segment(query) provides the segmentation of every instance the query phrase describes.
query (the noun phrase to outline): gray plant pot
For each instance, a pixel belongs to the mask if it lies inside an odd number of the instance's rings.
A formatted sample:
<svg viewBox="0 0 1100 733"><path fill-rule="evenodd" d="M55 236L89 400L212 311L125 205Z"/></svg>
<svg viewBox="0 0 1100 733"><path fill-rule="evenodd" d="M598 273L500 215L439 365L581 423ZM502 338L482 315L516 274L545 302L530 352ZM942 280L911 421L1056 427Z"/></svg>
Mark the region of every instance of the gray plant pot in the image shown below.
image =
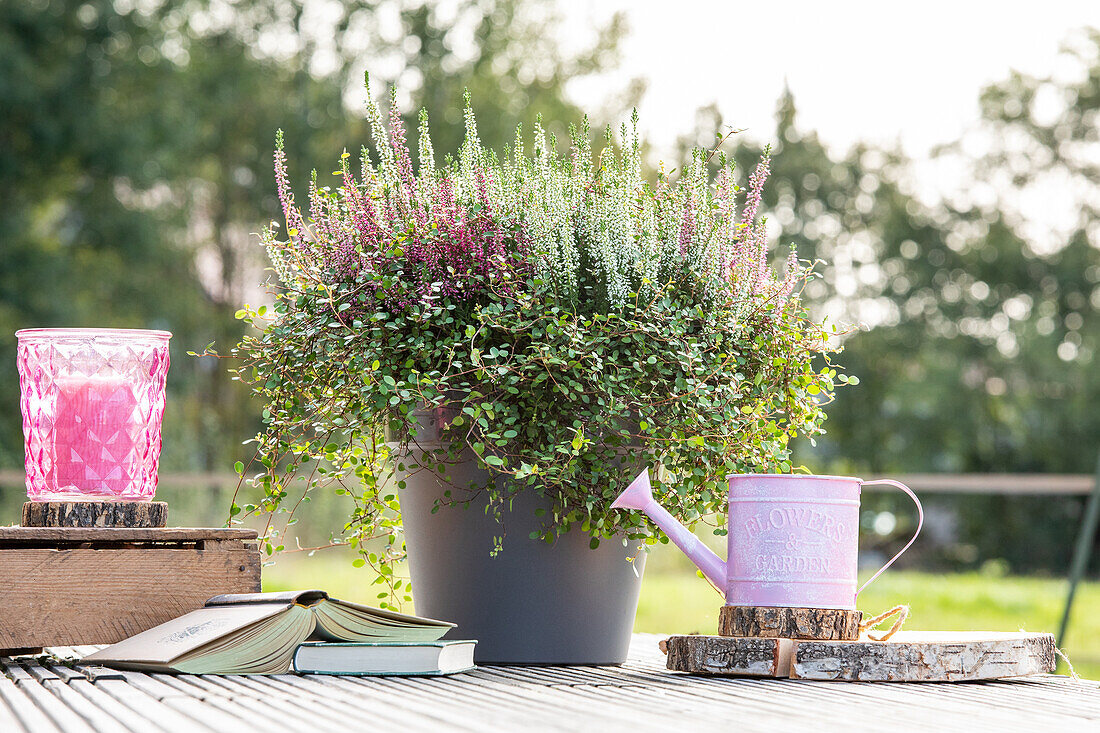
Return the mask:
<svg viewBox="0 0 1100 733"><path fill-rule="evenodd" d="M468 508L453 505L432 509L448 488L454 498L466 498L462 489L474 481L484 481L486 474L471 461L448 467L447 480L425 469L402 473L407 488L399 490L416 614L458 623L447 638L478 639L474 660L481 664L561 664L594 665L619 664L626 660L644 568L645 552L638 553L639 543L604 539L596 550L590 549L588 535L580 530L570 531L551 544L528 537L542 523L534 511L546 501L531 491L519 493L503 517L503 547L492 557L493 538L501 536L502 526L487 514L484 494L476 495ZM418 436L416 445L430 448L434 418ZM418 452L414 446L407 458L415 458ZM637 554L634 564L627 560Z"/></svg>

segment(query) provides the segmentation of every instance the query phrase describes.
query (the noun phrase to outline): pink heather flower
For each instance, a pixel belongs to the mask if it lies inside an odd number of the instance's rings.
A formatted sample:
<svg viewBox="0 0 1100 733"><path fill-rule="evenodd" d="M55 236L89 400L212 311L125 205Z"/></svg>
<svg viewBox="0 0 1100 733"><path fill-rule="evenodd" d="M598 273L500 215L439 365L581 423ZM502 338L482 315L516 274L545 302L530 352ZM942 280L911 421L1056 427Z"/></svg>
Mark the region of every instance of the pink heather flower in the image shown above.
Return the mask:
<svg viewBox="0 0 1100 733"><path fill-rule="evenodd" d="M405 208L415 217L418 227L422 229L426 227L427 222L425 214L417 204L416 197L416 186L410 152L407 145L405 127L398 108L396 88L391 93L390 124L390 131L391 143L394 153L398 176L401 189L399 197L400 204L398 208ZM421 174L427 175L428 171Z"/></svg>
<svg viewBox="0 0 1100 733"><path fill-rule="evenodd" d="M347 230L341 232L329 256L329 266L339 279L353 279L359 267L359 259L357 255L352 233Z"/></svg>
<svg viewBox="0 0 1100 733"><path fill-rule="evenodd" d="M484 215L491 217L493 209L489 193L489 184L491 180L491 173L482 169L478 169L475 174L475 178L479 200L483 208Z"/></svg>
<svg viewBox="0 0 1100 733"><path fill-rule="evenodd" d="M376 242L380 232L377 222L377 215L372 201L369 196L364 196L360 193L357 185L351 175L345 159L342 166L343 170L343 187L348 209L351 215L353 225L362 239L372 242Z"/></svg>
<svg viewBox="0 0 1100 733"><path fill-rule="evenodd" d="M316 174L311 179L309 186L309 191L310 213L312 222L319 232L331 237L333 233L329 225L325 204L322 200L317 185Z"/></svg>
<svg viewBox="0 0 1100 733"><path fill-rule="evenodd" d="M763 188L770 172L770 149L766 148L764 155L750 177L749 186L749 192L742 218L742 226L747 230L752 227L757 215L763 192Z"/></svg>
<svg viewBox="0 0 1100 733"><path fill-rule="evenodd" d="M753 287L753 292L759 294L763 292L767 285L769 272L767 258L767 241L765 223L760 221L753 226L751 242L753 246L753 253L755 268Z"/></svg>
<svg viewBox="0 0 1100 733"><path fill-rule="evenodd" d="M689 195L685 202L684 211L680 230L679 241L680 255L686 257L690 249L695 234L694 205L692 197Z"/></svg>
<svg viewBox="0 0 1100 733"><path fill-rule="evenodd" d="M736 238L735 208L736 206L732 180L728 169L723 167L719 174L716 182L715 201L717 205L719 214L719 230L717 234L719 241L718 264L719 272L723 272L727 275L731 273L735 252L731 251L731 244Z"/></svg>
<svg viewBox="0 0 1100 733"><path fill-rule="evenodd" d="M786 262L786 273L778 292L778 297L781 304L787 300L793 292L796 285L802 274L798 261L796 249L793 246Z"/></svg>
<svg viewBox="0 0 1100 733"><path fill-rule="evenodd" d="M304 232L304 228L300 213L295 205L294 196L289 182L282 130L276 132L276 148L274 154L274 166L278 195L288 230L296 230L296 234L290 235L294 240L300 242Z"/></svg>
<svg viewBox="0 0 1100 733"><path fill-rule="evenodd" d="M438 181L435 195L435 199L432 212L436 219L440 221L453 221L456 217L456 203L453 183L446 175L442 175Z"/></svg>

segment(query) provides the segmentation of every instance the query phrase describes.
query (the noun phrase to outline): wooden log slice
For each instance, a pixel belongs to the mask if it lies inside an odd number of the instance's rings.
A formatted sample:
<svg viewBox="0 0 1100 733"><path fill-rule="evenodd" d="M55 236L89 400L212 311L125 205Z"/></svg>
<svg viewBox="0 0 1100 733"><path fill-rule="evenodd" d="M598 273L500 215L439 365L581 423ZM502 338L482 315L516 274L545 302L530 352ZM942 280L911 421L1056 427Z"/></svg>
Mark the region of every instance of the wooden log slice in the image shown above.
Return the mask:
<svg viewBox="0 0 1100 733"><path fill-rule="evenodd" d="M1050 634L998 632L941 632L901 631L887 641L824 641L691 635L670 637L665 644L668 669L704 675L773 677L814 680L880 682L958 682L1016 677L1054 672L1056 664L1054 636Z"/></svg>
<svg viewBox="0 0 1100 733"><path fill-rule="evenodd" d="M167 504L163 502L27 502L23 504L22 525L28 527L130 527L153 528L165 527L167 522Z"/></svg>
<svg viewBox="0 0 1100 733"><path fill-rule="evenodd" d="M1054 636L1050 634L1030 633L901 631L885 642L865 641L794 641L791 656L790 677L817 680L904 682L948 682L995 679L1053 672L1056 665Z"/></svg>
<svg viewBox="0 0 1100 733"><path fill-rule="evenodd" d="M790 640L767 638L735 638L719 636L688 635L670 637L666 642L668 670L711 675L769 677L786 676L789 666Z"/></svg>
<svg viewBox="0 0 1100 733"><path fill-rule="evenodd" d="M774 607L734 606L724 606L719 610L719 636L827 640L855 640L859 638L859 625L862 619L862 612L854 610Z"/></svg>

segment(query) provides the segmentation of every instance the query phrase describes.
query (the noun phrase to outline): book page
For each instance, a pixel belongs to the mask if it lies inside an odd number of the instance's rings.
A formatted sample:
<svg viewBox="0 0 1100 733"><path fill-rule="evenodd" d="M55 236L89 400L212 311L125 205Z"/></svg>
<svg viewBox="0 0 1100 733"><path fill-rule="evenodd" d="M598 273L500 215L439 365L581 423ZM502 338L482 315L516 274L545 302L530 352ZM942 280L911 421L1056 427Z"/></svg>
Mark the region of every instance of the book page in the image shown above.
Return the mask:
<svg viewBox="0 0 1100 733"><path fill-rule="evenodd" d="M257 622L286 611L292 604L281 603L233 605L198 609L103 649L84 658L84 662L133 662L146 664L167 665L182 655L193 651Z"/></svg>
<svg viewBox="0 0 1100 733"><path fill-rule="evenodd" d="M451 628L457 626L453 623L436 620L363 605L338 599L329 598L326 603L338 606L356 616L364 616L377 623L389 623L394 625L403 626L421 627L425 626Z"/></svg>

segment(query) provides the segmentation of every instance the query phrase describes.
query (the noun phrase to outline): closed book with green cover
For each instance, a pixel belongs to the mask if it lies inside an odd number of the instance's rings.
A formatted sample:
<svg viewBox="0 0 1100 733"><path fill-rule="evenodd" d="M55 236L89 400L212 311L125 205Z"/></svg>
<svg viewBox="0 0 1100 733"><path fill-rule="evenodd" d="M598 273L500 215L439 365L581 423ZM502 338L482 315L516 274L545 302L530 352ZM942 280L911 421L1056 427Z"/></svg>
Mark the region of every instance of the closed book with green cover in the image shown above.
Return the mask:
<svg viewBox="0 0 1100 733"><path fill-rule="evenodd" d="M359 642L399 642L420 643L435 642L455 624L360 605L330 598L322 590L276 593L238 594L215 596L203 607L86 656L83 662L144 671L202 674L275 674L289 671L295 650L307 639Z"/></svg>
<svg viewBox="0 0 1100 733"><path fill-rule="evenodd" d="M433 642L403 642L351 643L307 642L300 645L294 657L293 669L300 673L342 675L444 675L474 669L473 656L476 640L442 640Z"/></svg>

